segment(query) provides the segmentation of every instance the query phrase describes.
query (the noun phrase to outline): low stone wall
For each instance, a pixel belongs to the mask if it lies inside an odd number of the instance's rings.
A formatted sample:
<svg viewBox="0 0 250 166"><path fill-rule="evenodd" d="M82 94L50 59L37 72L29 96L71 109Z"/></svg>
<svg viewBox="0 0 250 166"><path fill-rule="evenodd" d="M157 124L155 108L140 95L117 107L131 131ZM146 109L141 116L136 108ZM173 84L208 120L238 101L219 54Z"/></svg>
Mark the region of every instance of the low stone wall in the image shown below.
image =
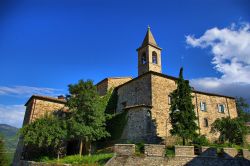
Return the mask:
<svg viewBox="0 0 250 166"><path fill-rule="evenodd" d="M114 152L115 152L117 156L127 156L134 155L135 153L135 144L115 144Z"/></svg>
<svg viewBox="0 0 250 166"><path fill-rule="evenodd" d="M19 164L17 165L20 166L71 166L71 164L50 164L42 162L38 162L30 161L20 160Z"/></svg>
<svg viewBox="0 0 250 166"><path fill-rule="evenodd" d="M250 160L250 151L248 149L244 149L242 150L243 154L243 157L246 159Z"/></svg>
<svg viewBox="0 0 250 166"><path fill-rule="evenodd" d="M238 150L234 148L223 148L224 153L224 157L228 158L235 157L237 156L238 152Z"/></svg>
<svg viewBox="0 0 250 166"><path fill-rule="evenodd" d="M165 145L159 145L149 144L145 144L144 149L145 147L144 154L147 156L153 156L164 157L165 155Z"/></svg>
<svg viewBox="0 0 250 166"><path fill-rule="evenodd" d="M111 159L109 161L106 165L107 166L121 165L126 166L139 166L137 165L150 166L166 165L175 166L187 166L185 165L192 166L212 166L210 165L223 166L227 165L234 166L239 166L237 165L246 166L250 166L250 151L243 149L243 157L237 157L238 151L232 148L224 148L224 156L217 156L217 150L214 148L205 147L201 147L201 155L194 155L194 146L175 146L175 156L169 158L164 156L165 150L164 145L159 145L145 144L145 156L125 155L120 155L115 156ZM132 145L125 145L125 148L121 145L117 145L117 149L122 151L123 153L128 154L127 149L129 149L129 153L132 154L130 149L134 149Z"/></svg>
<svg viewBox="0 0 250 166"><path fill-rule="evenodd" d="M136 166L161 166L159 165L166 166L164 165L173 166L223 166L248 166L250 165L250 161L242 158L241 159L233 158L229 159L225 158L213 157L206 157L192 156L194 157L188 156L190 157L184 156L176 156L171 158L161 157L149 157L129 156L117 156L113 158L105 165L108 166Z"/></svg>
<svg viewBox="0 0 250 166"><path fill-rule="evenodd" d="M175 146L175 156L194 156L194 146Z"/></svg>

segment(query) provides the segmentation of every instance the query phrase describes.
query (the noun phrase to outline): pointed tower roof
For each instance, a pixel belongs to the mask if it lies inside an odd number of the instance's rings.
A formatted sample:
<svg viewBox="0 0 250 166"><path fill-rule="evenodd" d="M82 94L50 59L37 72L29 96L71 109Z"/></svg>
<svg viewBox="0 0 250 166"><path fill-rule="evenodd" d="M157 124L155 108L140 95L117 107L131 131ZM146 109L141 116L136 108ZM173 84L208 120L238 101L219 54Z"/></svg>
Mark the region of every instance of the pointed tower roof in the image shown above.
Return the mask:
<svg viewBox="0 0 250 166"><path fill-rule="evenodd" d="M157 44L151 31L149 25L147 31L147 32L145 36L141 46L139 46L141 47L137 49L139 49L148 45L150 45L157 48L161 49Z"/></svg>

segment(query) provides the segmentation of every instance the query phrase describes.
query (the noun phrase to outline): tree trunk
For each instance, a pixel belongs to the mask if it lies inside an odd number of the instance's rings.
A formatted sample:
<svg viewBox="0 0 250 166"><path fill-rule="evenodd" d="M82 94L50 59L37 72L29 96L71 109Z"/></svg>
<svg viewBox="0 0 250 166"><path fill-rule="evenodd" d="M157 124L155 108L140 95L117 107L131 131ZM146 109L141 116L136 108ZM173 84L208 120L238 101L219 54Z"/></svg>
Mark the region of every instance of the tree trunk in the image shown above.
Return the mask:
<svg viewBox="0 0 250 166"><path fill-rule="evenodd" d="M79 155L82 156L83 143L83 140L81 138L80 142Z"/></svg>
<svg viewBox="0 0 250 166"><path fill-rule="evenodd" d="M58 150L57 155L57 162L59 162L60 156L60 150Z"/></svg>
<svg viewBox="0 0 250 166"><path fill-rule="evenodd" d="M185 145L185 138L181 138L183 139L183 145Z"/></svg>
<svg viewBox="0 0 250 166"><path fill-rule="evenodd" d="M89 142L89 144L88 155L91 156L91 150L92 146L91 148L91 142Z"/></svg>

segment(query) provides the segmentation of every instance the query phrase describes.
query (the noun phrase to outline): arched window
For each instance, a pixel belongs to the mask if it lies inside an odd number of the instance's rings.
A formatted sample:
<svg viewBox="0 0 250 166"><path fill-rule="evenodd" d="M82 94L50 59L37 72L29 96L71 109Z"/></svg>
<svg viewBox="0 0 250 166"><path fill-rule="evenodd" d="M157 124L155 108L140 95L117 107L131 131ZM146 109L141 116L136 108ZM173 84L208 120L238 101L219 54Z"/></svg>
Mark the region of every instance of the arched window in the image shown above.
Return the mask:
<svg viewBox="0 0 250 166"><path fill-rule="evenodd" d="M152 131L151 132L152 128L151 126L152 126L151 120L152 122L152 117L151 112L152 111L148 110L146 116L147 117L146 120L147 124L146 122L146 127L147 133L151 133Z"/></svg>
<svg viewBox="0 0 250 166"><path fill-rule="evenodd" d="M147 60L146 62L146 54L145 51L142 55L141 59L141 63L144 64L146 64Z"/></svg>
<svg viewBox="0 0 250 166"><path fill-rule="evenodd" d="M204 118L204 127L208 127L208 119L206 118Z"/></svg>
<svg viewBox="0 0 250 166"><path fill-rule="evenodd" d="M157 54L154 50L152 53L152 62L153 64L157 64Z"/></svg>

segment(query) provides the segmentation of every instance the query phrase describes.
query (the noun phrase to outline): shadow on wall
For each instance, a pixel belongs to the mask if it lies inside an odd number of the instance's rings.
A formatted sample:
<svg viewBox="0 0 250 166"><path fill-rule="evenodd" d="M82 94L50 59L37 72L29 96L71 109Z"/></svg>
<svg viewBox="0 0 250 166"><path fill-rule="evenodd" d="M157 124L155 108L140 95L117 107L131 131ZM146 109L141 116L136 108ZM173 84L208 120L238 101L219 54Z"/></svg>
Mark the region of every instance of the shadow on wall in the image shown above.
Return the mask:
<svg viewBox="0 0 250 166"><path fill-rule="evenodd" d="M185 163L183 163L183 165L196 166L201 165L205 166L214 165L222 166L226 165L235 166L241 165L242 166L249 166L250 164L249 156L250 152L249 151L245 151L245 154L242 150L238 151L237 149L232 148L228 148L220 149L219 153L218 151L217 153L217 149L213 148L203 147L202 146L200 154L196 156L196 155L190 160Z"/></svg>
<svg viewBox="0 0 250 166"><path fill-rule="evenodd" d="M116 154L113 158L108 161L107 166L120 165L128 165L132 166L141 165L147 166L156 165L177 165L182 166L186 165L191 166L236 166L240 165L243 166L250 166L250 151L246 150L240 155L237 150L232 148L225 148L224 152L221 152L219 156L217 154L216 149L211 148L207 147L202 147L199 155L194 155L194 146L175 146L175 156L169 157L165 157L165 145L145 144L144 155L135 155L135 144L116 144L114 149Z"/></svg>
<svg viewBox="0 0 250 166"><path fill-rule="evenodd" d="M159 144L163 143L163 139L159 137L157 133L157 125L155 119L152 119L151 112L149 108L143 107L139 107L137 108L130 108L124 111L127 111L127 122L125 127L121 138L122 142L126 142L141 143L139 142L154 144Z"/></svg>

